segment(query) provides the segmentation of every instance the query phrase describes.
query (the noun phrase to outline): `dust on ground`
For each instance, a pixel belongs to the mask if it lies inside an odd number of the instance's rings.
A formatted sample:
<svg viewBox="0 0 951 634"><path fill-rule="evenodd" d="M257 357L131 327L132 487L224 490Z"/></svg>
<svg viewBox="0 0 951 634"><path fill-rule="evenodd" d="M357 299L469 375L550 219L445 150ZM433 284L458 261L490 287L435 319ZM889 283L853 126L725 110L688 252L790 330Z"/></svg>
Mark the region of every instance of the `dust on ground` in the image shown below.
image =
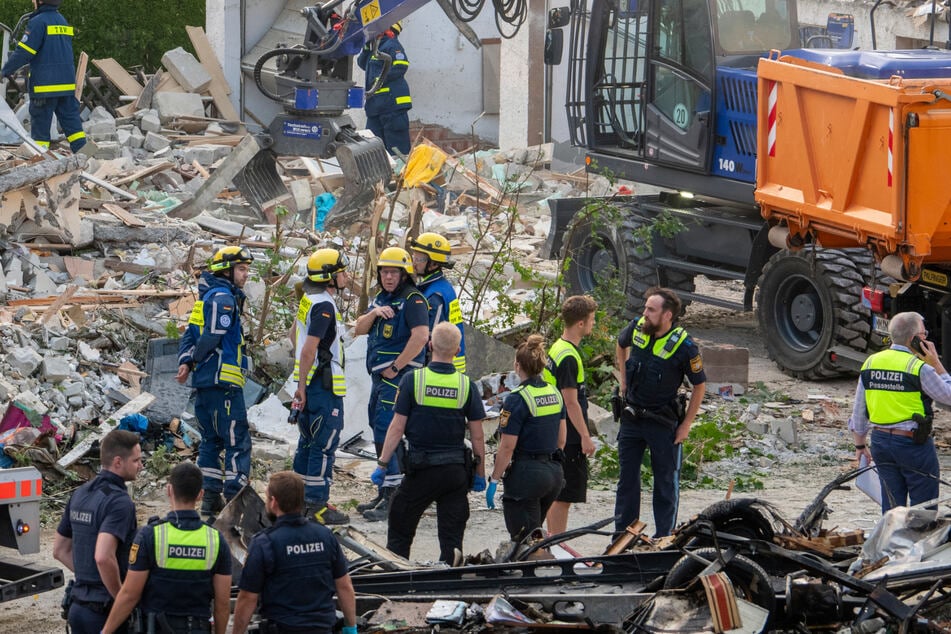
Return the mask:
<svg viewBox="0 0 951 634"><path fill-rule="evenodd" d="M750 352L750 384L773 395L789 397L793 402L807 402L820 395L839 406L831 408L832 415L809 422L799 421L799 445L791 448L775 438L763 439L775 449L772 457L757 466L764 489L735 495L754 496L772 502L788 520L794 520L828 482L852 466L851 438L846 426L855 386L854 378L816 383L795 380L781 373L767 357L755 314L692 303L682 324L698 339L748 348ZM65 629L59 606L63 591L55 591L0 604L0 632L60 633ZM371 461L342 459L337 462L343 469L333 484L332 501L350 513L352 525L380 544L386 543L386 523L367 523L351 507L373 496L374 488L368 480L374 465ZM471 515L465 536L465 554L476 554L487 549L492 555L507 536L501 510L487 510L482 494L471 493L470 502ZM826 500L832 512L824 527L870 529L880 516L877 505L856 489L832 492ZM587 503L573 506L569 518L569 529L584 526L613 515L614 490L590 490ZM435 561L439 556L434 508L421 520L411 554L416 561ZM683 521L724 497L724 489L684 489L681 493L679 521ZM136 499L141 520L164 511L165 507L163 487L149 486ZM593 535L575 539L569 544L582 554L599 555L607 545L609 537ZM40 564L58 566L51 554L55 524L43 526L42 553L29 559ZM653 528L649 490L642 497L642 518ZM739 287L720 282L713 288L735 299ZM940 412L936 419L937 429L950 427L948 412ZM718 407L718 395L707 395L704 407ZM949 469L948 455L942 455L942 468ZM709 468L730 470L730 463ZM710 286L698 281L698 287L708 291Z"/></svg>

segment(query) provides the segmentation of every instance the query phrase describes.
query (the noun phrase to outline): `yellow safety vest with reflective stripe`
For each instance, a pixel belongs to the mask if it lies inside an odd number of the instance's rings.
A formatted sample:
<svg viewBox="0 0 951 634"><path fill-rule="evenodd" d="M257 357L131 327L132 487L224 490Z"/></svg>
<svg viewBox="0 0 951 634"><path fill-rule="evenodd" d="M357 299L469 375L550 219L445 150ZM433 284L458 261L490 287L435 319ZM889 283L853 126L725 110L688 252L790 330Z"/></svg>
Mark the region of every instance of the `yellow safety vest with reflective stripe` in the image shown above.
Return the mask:
<svg viewBox="0 0 951 634"><path fill-rule="evenodd" d="M544 386L536 386L529 384L521 386L512 391L519 394L527 406L532 417L541 417L553 415L560 415L563 409L563 401L560 392L553 384L547 384Z"/></svg>
<svg viewBox="0 0 951 634"><path fill-rule="evenodd" d="M196 530L188 531L182 530L167 521L153 527L155 547L155 557L156 565L164 569L190 571L210 571L214 568L220 548L220 535L216 529L206 525Z"/></svg>
<svg viewBox="0 0 951 634"><path fill-rule="evenodd" d="M580 355L577 349L572 343L560 338L553 343L548 352L548 356L552 363L551 369L548 365L543 370L542 377L547 383L553 386L557 386L557 378L551 370L560 366L563 359L570 356L575 358L577 367L577 374L576 381L580 390L584 383L585 377L583 363Z"/></svg>
<svg viewBox="0 0 951 634"><path fill-rule="evenodd" d="M467 376L457 371L450 374L438 373L427 367L414 372L414 394L416 403L423 406L450 409L463 409L469 397L470 382Z"/></svg>
<svg viewBox="0 0 951 634"><path fill-rule="evenodd" d="M860 374L865 393L865 400L869 421L877 425L890 425L912 420L914 414L926 415L926 407L923 399L928 397L921 392L920 373L925 362L910 353L902 350L888 349L871 355L864 363Z"/></svg>
<svg viewBox="0 0 951 634"><path fill-rule="evenodd" d="M300 301L296 317L296 335L295 362L293 374L293 381L299 381L299 372L301 361L301 355L311 321L311 310L313 306L320 303L328 302L333 306L336 329L334 340L330 342L329 349L331 353L331 367L333 383L332 391L336 396L346 396L346 387L344 371L344 353L340 341L344 329L341 316L332 295L325 290L323 292L303 295ZM307 378L307 384L309 385L318 366L316 351Z"/></svg>
<svg viewBox="0 0 951 634"><path fill-rule="evenodd" d="M681 327L677 327L671 329L665 336L655 340L652 349L652 354L665 360L671 358L676 352L680 346L687 338L687 332ZM639 329L644 320L643 316L638 322L637 327L633 328L632 339L632 345L641 349L645 349L651 338Z"/></svg>

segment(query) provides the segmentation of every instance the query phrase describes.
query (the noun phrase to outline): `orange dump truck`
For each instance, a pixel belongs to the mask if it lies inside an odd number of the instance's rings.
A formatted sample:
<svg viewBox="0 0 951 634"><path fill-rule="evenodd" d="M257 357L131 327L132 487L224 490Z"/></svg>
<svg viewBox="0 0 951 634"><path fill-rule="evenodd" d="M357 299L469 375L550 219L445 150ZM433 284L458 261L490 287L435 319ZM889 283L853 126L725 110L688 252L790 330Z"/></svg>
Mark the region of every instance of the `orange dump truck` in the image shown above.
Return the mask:
<svg viewBox="0 0 951 634"><path fill-rule="evenodd" d="M872 79L846 75L838 68L792 57L760 60L758 67L758 159L755 198L770 226L769 241L778 248L798 249L811 244L821 249L863 247L873 251L885 275L912 284L866 285L862 302L872 311L872 329L887 335L887 316L907 309L921 312L938 339L944 358L951 358L951 336L940 338L940 332L951 332L951 318L945 308L951 289L951 176L945 156L951 146L951 78L910 78L894 75L886 79Z"/></svg>
<svg viewBox="0 0 951 634"><path fill-rule="evenodd" d="M870 80L846 76L841 70L786 56L778 60L764 59L758 65L759 98L759 148L756 199L765 218L775 225L770 239L778 247L798 247L810 241L827 248L862 246L874 250L888 275L909 281L919 279L923 263L951 264L951 173L942 167L951 141L951 78Z"/></svg>

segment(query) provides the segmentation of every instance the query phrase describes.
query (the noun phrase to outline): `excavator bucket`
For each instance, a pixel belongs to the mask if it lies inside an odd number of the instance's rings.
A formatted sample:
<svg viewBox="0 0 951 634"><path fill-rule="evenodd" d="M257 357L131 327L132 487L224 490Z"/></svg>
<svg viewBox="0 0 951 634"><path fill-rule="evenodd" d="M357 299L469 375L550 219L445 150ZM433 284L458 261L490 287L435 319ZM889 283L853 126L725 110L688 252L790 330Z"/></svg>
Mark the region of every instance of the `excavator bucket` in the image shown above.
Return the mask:
<svg viewBox="0 0 951 634"><path fill-rule="evenodd" d="M371 139L355 135L351 135L347 142L337 147L336 157L345 179L344 190L330 211L325 221L326 225L345 224L350 220L354 213L364 208L372 202L376 195L376 184L389 182L392 172L389 157L381 140L375 137Z"/></svg>

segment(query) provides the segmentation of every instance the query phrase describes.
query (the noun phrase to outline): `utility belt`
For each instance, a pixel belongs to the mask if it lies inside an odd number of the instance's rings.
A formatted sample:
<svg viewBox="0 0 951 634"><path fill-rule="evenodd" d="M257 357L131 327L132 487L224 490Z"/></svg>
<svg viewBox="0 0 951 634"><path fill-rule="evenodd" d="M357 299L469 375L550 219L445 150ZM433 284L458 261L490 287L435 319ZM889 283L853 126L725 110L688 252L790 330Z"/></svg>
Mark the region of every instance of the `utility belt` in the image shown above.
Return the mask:
<svg viewBox="0 0 951 634"><path fill-rule="evenodd" d="M917 423L916 429L912 430L889 429L886 425L878 426L872 430L874 431L912 438L914 444L919 445L925 444L929 438L933 437L933 415L926 416L914 413L911 420Z"/></svg>
<svg viewBox="0 0 951 634"><path fill-rule="evenodd" d="M513 460L519 461L526 460L545 462L549 462L554 461L554 453L540 453L518 452L513 453Z"/></svg>
<svg viewBox="0 0 951 634"><path fill-rule="evenodd" d="M326 390L332 391L333 385L332 353L328 350L318 348L317 359L317 365L311 378L310 383L312 384L319 379L321 387Z"/></svg>
<svg viewBox="0 0 951 634"><path fill-rule="evenodd" d="M75 598L71 598L71 602L89 610L101 614L108 614L110 611L113 604L112 600L104 602L89 601Z"/></svg>
<svg viewBox="0 0 951 634"><path fill-rule="evenodd" d="M426 451L410 449L407 451L405 463L405 473L411 474L422 469L438 466L461 464L466 465L472 461L471 452L467 447L463 449L459 449L439 451Z"/></svg>
<svg viewBox="0 0 951 634"><path fill-rule="evenodd" d="M309 627L293 627L280 625L279 623L265 619L259 622L257 631L261 634L325 634L325 630L319 628Z"/></svg>
<svg viewBox="0 0 951 634"><path fill-rule="evenodd" d="M164 613L148 612L145 617L145 634L204 634L212 631L210 618L186 615L171 615Z"/></svg>
<svg viewBox="0 0 951 634"><path fill-rule="evenodd" d="M672 430L676 428L684 419L686 415L686 396L679 393L673 401L658 409L650 409L641 407L628 403L624 406L620 419L621 423L627 422L650 421L658 423Z"/></svg>

